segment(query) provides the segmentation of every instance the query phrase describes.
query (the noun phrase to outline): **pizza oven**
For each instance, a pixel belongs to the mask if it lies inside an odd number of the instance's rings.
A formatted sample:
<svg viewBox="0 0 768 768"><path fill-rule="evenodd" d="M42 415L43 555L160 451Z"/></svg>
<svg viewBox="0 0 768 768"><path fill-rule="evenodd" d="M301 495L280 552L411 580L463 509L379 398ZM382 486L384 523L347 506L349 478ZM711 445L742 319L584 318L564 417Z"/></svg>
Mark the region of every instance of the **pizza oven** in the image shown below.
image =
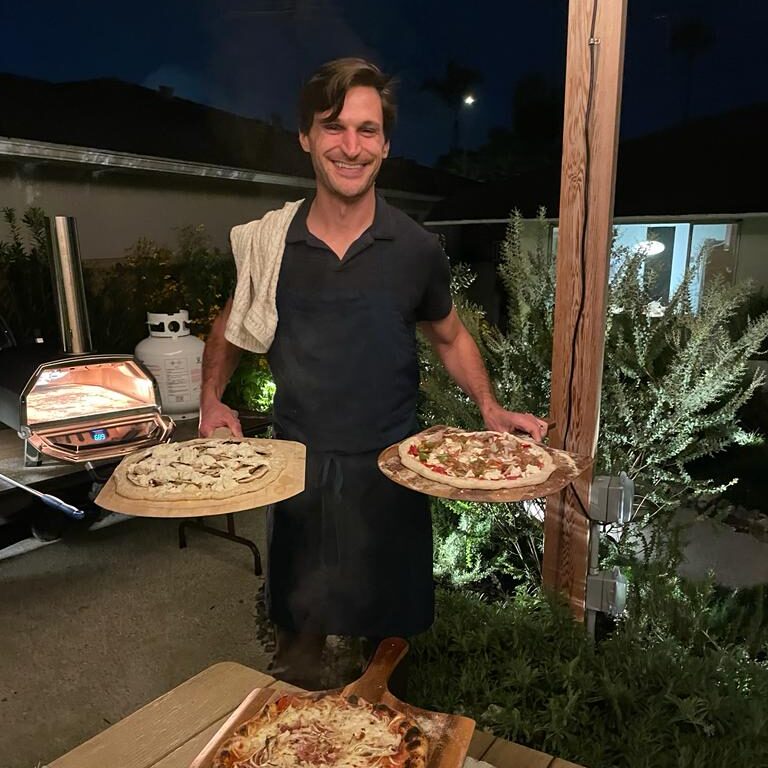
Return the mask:
<svg viewBox="0 0 768 768"><path fill-rule="evenodd" d="M50 359L46 351L33 345L29 347L6 349L0 352L0 421L13 428L25 442L25 461L26 465L39 463L43 454L66 462L79 462L118 457L138 449L168 440L175 423L161 412L159 392L155 381L143 365L130 355L81 354Z"/></svg>
<svg viewBox="0 0 768 768"><path fill-rule="evenodd" d="M135 450L169 440L175 422L162 412L157 384L147 369L131 355L92 353L81 266L74 218L59 216L47 222L54 292L61 336L61 347L46 340L18 345L11 334L0 348L0 421L13 428L24 441L26 466L40 464L43 454L59 460L76 463L119 457Z"/></svg>

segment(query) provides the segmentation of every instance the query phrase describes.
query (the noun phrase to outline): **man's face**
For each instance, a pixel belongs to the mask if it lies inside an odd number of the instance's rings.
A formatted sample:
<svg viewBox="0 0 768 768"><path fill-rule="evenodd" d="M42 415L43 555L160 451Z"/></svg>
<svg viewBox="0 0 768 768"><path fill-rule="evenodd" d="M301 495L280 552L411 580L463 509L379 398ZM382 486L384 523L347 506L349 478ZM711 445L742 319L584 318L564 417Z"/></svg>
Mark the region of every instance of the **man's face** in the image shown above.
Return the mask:
<svg viewBox="0 0 768 768"><path fill-rule="evenodd" d="M360 198L370 189L389 150L389 143L384 136L381 98L375 88L364 86L354 86L347 92L342 110L333 122L323 122L331 112L316 113L308 134L300 134L300 142L303 149L310 154L318 183L335 197L348 201Z"/></svg>

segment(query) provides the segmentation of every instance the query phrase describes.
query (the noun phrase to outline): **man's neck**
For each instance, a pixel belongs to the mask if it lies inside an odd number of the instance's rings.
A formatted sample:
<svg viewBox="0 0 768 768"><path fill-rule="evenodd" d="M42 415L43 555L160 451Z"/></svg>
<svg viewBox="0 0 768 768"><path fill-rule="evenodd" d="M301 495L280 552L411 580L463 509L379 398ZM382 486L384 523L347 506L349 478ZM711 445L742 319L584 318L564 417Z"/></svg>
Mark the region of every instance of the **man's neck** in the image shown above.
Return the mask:
<svg viewBox="0 0 768 768"><path fill-rule="evenodd" d="M312 233L324 239L330 235L335 239L352 242L361 234L372 225L375 216L376 204L375 190L372 186L361 198L349 201L338 198L320 187L317 192L308 215L307 222L308 227Z"/></svg>

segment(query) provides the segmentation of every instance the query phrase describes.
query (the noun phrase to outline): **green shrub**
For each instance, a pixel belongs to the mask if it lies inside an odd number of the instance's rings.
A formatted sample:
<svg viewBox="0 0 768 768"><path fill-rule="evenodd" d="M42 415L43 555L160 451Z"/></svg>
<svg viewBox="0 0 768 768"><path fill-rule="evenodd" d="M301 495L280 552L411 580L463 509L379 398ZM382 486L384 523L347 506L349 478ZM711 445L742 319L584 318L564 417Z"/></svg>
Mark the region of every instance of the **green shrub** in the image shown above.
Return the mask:
<svg viewBox="0 0 768 768"><path fill-rule="evenodd" d="M128 250L122 260L106 269L95 264L86 264L86 289L94 346L101 351L132 353L136 344L147 335L146 316L147 312L172 313L185 308L189 313L191 331L197 335L205 338L213 321L233 290L236 269L230 255L212 246L203 228L190 226L179 229L175 246L171 247L143 238Z"/></svg>
<svg viewBox="0 0 768 768"><path fill-rule="evenodd" d="M717 281L707 286L696 312L691 304L690 287L695 275L689 272L663 311L652 299L653 276L640 256L618 248L612 252L612 276L609 286L600 428L595 474L614 474L625 470L636 482L635 523L614 533L617 551L611 557L628 561L643 546L647 554L668 537L667 527L683 496L718 492L737 478L718 485L710 480L692 478L687 467L698 458L719 452L731 445L755 444L760 437L740 427L738 413L763 380L759 374L748 372L747 360L756 354L768 335L768 313L751 319L740 334L731 337L731 321L749 297L749 286L729 286ZM500 403L511 409L546 414L549 408L555 276L554 260L545 252L547 225L541 212L536 246L530 253L522 248L520 235L522 223L519 213L512 216L501 251L499 274L506 293L505 321L499 329L486 323L481 309L464 300L462 292L472 277L464 267L456 271L454 284L458 312L479 344ZM434 503L436 567L439 573L452 574L456 585L505 572L511 543L506 536L526 510L520 505L481 506L440 500ZM422 344L423 372L421 415L424 423L443 423L477 429L482 424L475 405L452 383L426 344ZM528 547L526 570L537 573L539 565L531 559L542 547Z"/></svg>
<svg viewBox="0 0 768 768"><path fill-rule="evenodd" d="M10 238L7 242L0 240L0 314L9 325L19 344L28 343L39 337L53 344L58 343L60 338L52 282L52 275L46 229L45 215L40 208L28 208L19 223L15 210L3 207L2 212Z"/></svg>
<svg viewBox="0 0 768 768"><path fill-rule="evenodd" d="M675 578L649 574L644 599L666 603L665 615L676 612L679 623L690 630L684 638L675 637L665 619L642 617L642 605L631 598L627 617L608 638L594 645L564 605L522 592L502 603L487 603L472 593L442 590L438 592L437 617L432 629L412 642L414 661L409 696L416 706L465 714L496 735L592 768L669 768L768 764L768 715L764 704L768 690L768 666L755 660L743 649L717 643L718 617L707 610L713 601L711 585L685 586Z"/></svg>

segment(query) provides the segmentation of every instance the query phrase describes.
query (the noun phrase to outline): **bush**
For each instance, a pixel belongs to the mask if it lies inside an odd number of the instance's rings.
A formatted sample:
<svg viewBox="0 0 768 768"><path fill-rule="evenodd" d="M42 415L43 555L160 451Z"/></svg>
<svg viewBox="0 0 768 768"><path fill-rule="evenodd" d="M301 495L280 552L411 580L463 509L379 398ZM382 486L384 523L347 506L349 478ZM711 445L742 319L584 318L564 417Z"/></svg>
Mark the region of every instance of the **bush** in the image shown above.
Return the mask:
<svg viewBox="0 0 768 768"><path fill-rule="evenodd" d="M672 513L684 496L719 492L736 478L720 483L691 477L687 467L701 457L714 454L734 444L756 444L760 437L740 427L738 413L762 381L760 374L749 374L746 362L760 349L768 334L768 313L750 320L739 335L731 336L731 321L749 297L749 286L727 286L717 281L708 286L696 311L691 304L690 287L695 275L689 272L664 309L652 298L653 275L639 256L617 248L613 253L609 288L600 428L595 474L614 474L625 470L636 482L635 524L622 528L614 557L631 560L639 545L652 548L663 538ZM549 409L555 266L545 249L547 224L540 213L537 244L532 253L522 250L520 234L522 222L518 213L513 214L501 252L499 274L506 293L506 316L501 328L488 325L481 310L462 298L462 291L473 277L462 267L455 272L456 306L485 358L498 399L507 408L545 414ZM515 521L528 512L520 505L483 506L439 500L434 503L437 572L451 575L456 585L506 572L510 545L505 534L520 525ZM449 380L426 343L422 345L423 391L421 414L425 423L442 423L477 429L481 423L476 406ZM527 557L526 571L537 572L540 566ZM530 557L542 548L525 546Z"/></svg>
<svg viewBox="0 0 768 768"><path fill-rule="evenodd" d="M10 235L10 241L0 241L0 314L9 325L16 338L18 344L30 343L40 337L53 344L58 343L60 338L54 299L45 216L40 208L29 208L19 222L14 209L3 207L2 212Z"/></svg>
<svg viewBox="0 0 768 768"><path fill-rule="evenodd" d="M690 629L683 639L671 634L665 621L644 617L641 604L631 601L627 618L608 639L594 645L563 604L521 592L503 603L488 603L471 593L441 590L438 594L437 618L432 630L414 640L410 697L416 706L465 714L496 735L592 768L614 767L649 768L712 767L768 764L768 724L763 707L768 690L768 668L742 649L717 643L719 617L707 611L712 602L712 586L684 587L678 579L648 573L644 599L664 602L670 615L670 597L680 624Z"/></svg>
<svg viewBox="0 0 768 768"><path fill-rule="evenodd" d="M236 269L230 255L212 246L203 228L190 226L179 229L175 246L171 248L143 238L128 250L124 259L108 268L86 263L86 288L94 345L97 349L131 354L136 344L147 335L146 312L172 313L184 308L189 312L191 332L205 338L213 321L233 290Z"/></svg>

